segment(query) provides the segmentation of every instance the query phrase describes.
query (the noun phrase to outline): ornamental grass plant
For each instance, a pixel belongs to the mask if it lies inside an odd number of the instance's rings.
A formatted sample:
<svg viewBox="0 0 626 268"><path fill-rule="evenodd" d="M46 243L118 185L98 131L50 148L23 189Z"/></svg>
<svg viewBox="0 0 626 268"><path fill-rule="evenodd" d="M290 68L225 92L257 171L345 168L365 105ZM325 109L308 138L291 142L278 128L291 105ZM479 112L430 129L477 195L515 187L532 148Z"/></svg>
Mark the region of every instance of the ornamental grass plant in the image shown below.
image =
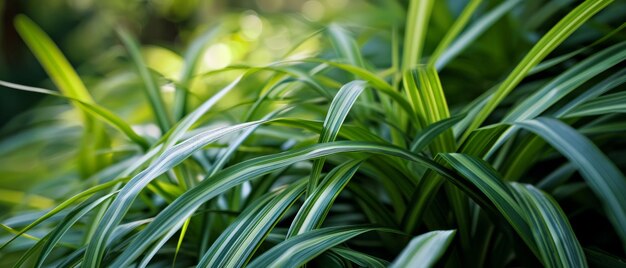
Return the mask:
<svg viewBox="0 0 626 268"><path fill-rule="evenodd" d="M17 90L45 96L39 103L8 121L0 134L0 267L367 267L618 267L626 265L626 116L626 1L601 0L573 1L470 0L466 1L308 1L302 5L303 12L269 12L252 4L249 10L232 9L175 33L178 39L159 43L143 43L141 26L115 21L100 26L112 33L113 45L102 51L86 51L86 60L74 65L38 20L20 13L12 26L49 79L16 84L10 77L0 81L1 91Z"/></svg>

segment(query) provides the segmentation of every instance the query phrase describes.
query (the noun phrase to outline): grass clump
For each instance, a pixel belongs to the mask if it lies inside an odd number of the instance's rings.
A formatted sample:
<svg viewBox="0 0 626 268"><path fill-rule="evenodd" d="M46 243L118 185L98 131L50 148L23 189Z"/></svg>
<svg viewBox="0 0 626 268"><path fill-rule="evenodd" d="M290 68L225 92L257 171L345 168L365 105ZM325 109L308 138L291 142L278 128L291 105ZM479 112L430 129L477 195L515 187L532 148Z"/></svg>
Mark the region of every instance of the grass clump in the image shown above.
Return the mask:
<svg viewBox="0 0 626 268"><path fill-rule="evenodd" d="M299 39L272 59L258 60L262 47L237 48L237 38L264 38L229 20L190 39L180 55L164 47L141 46L130 30L117 28L119 43L111 55L98 58L99 73L78 74L55 44L29 17L19 15L14 26L59 91L1 81L3 87L49 95L45 102L5 128L8 134L0 144L0 168L13 167L15 179L0 188L0 200L3 204L1 266L164 267L295 267L304 266L340 267L521 266L574 267L623 265L626 236L626 179L623 172L626 97L624 93L626 48L624 21L607 10L625 7L622 1L592 0L568 4L533 5L534 1L467 1L463 7L449 1L416 0L394 2L375 12L382 18L365 27L344 21L298 24L303 21L289 18L301 32ZM249 13L234 15L259 23L278 22ZM14 185L25 175L34 176L20 189ZM34 161L32 170L22 163L28 159Z"/></svg>

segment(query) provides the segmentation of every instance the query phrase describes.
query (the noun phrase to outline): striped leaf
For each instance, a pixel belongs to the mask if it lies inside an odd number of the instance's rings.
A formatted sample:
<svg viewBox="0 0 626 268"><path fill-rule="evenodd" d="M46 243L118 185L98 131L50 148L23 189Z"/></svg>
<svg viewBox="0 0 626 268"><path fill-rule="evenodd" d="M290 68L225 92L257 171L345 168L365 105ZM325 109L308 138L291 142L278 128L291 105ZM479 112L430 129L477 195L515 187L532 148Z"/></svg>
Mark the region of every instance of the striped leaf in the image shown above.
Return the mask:
<svg viewBox="0 0 626 268"><path fill-rule="evenodd" d="M329 211L334 201L339 195L359 168L362 161L357 161L348 162L337 167L330 171L320 185L314 190L301 207L291 224L287 237L298 235L320 227Z"/></svg>
<svg viewBox="0 0 626 268"><path fill-rule="evenodd" d="M609 94L595 99L585 103L572 110L571 112L567 114L567 117L578 117L587 116L608 114L615 113L626 113L626 92L618 92L620 93Z"/></svg>
<svg viewBox="0 0 626 268"><path fill-rule="evenodd" d="M35 267L42 267L44 262L46 258L51 252L55 246L69 229L74 224L88 213L108 199L114 196L118 192L114 192L101 197L94 201L89 201L71 211L56 227L53 231L46 236L47 237L39 242L45 242L42 247L41 251L38 256Z"/></svg>
<svg viewBox="0 0 626 268"><path fill-rule="evenodd" d="M402 70L408 70L423 62L420 62L424 45L429 21L433 5L435 1L431 0L411 0L409 3L408 12L406 20L406 27L404 41L404 54L402 60Z"/></svg>
<svg viewBox="0 0 626 268"><path fill-rule="evenodd" d="M246 209L222 234L213 244L209 250L204 255L198 265L198 267L242 267L246 264L260 244L285 213L304 191L306 179L285 188L278 194L274 193L256 201L254 205Z"/></svg>
<svg viewBox="0 0 626 268"><path fill-rule="evenodd" d="M322 131L319 138L318 143L323 143L330 142L335 140L343 123L359 95L362 93L367 83L357 80L344 85L339 91L331 103L325 119ZM307 192L309 194L313 193L318 184L319 177L325 160L324 158L316 159L313 165Z"/></svg>
<svg viewBox="0 0 626 268"><path fill-rule="evenodd" d="M497 22L502 17L517 5L524 1L518 0L508 0L503 2L495 8L486 14L482 16L465 30L456 40L439 55L433 54L433 60L437 60L434 64L436 70L441 70L453 59L467 47L473 43L477 38ZM467 9L472 7L469 2Z"/></svg>
<svg viewBox="0 0 626 268"><path fill-rule="evenodd" d="M535 243L533 239L532 232L523 214L522 209L515 199L511 190L499 177L497 173L491 166L480 159L464 154L453 153L449 154L441 154L442 158L454 169L470 181L488 197L501 214L511 225L534 253L537 254Z"/></svg>
<svg viewBox="0 0 626 268"><path fill-rule="evenodd" d="M530 185L525 185L512 183L512 188L516 194L518 201L524 209L527 220L533 232L537 246L547 267L588 267L583 250L574 233L568 221L566 216L555 201L550 197L534 187Z"/></svg>
<svg viewBox="0 0 626 268"><path fill-rule="evenodd" d="M168 149L175 145L192 126L202 116L210 109L239 83L243 77L242 75L235 79L235 80L204 102L191 113L183 118L180 122L175 125L169 132L165 134L166 140L164 143L163 149Z"/></svg>
<svg viewBox="0 0 626 268"><path fill-rule="evenodd" d="M343 258L348 260L354 263L360 267L377 268L381 268L388 267L388 262L384 260L362 253L358 251L340 247L337 246L329 250Z"/></svg>
<svg viewBox="0 0 626 268"><path fill-rule="evenodd" d="M451 118L445 119L429 125L415 136L410 146L410 150L413 152L419 152L425 149L436 137L445 132L451 128L463 118L460 116L456 116Z"/></svg>
<svg viewBox="0 0 626 268"><path fill-rule="evenodd" d="M588 139L569 126L555 119L541 118L525 121L516 124L519 126L536 134L550 144L565 157L576 166L590 188L602 202L603 206L608 218L621 238L623 243L626 244L626 196L622 193L626 193L626 178L614 164Z"/></svg>
<svg viewBox="0 0 626 268"><path fill-rule="evenodd" d="M450 165L478 187L488 197L517 232L531 250L542 262L546 267L586 267L586 262L579 243L569 224L567 218L556 203L538 190L531 186L524 186L515 184L511 186L504 183L495 170L482 160L471 156L456 153L442 155Z"/></svg>
<svg viewBox="0 0 626 268"><path fill-rule="evenodd" d="M597 53L574 66L555 78L550 82L528 98L518 105L502 120L505 122L514 122L529 119L536 117L545 111L562 98L582 84L604 71L612 67L626 59L626 42L621 42L602 51Z"/></svg>
<svg viewBox="0 0 626 268"><path fill-rule="evenodd" d="M4 249L7 246L13 241L20 236L51 217L68 208L74 203L82 199L90 196L105 189L110 188L128 179L129 178L123 178L111 181L110 181L90 188L69 198L46 213L43 216L39 217L33 222L29 224L21 230L13 237L3 244L0 250Z"/></svg>
<svg viewBox="0 0 626 268"><path fill-rule="evenodd" d="M331 24L328 28L329 37L338 56L351 65L356 67L365 68L365 64L357 43L345 29L336 24ZM374 92L370 91L363 92L362 102L365 107L357 107L357 111L356 115L360 115L362 117L366 117L371 116L371 107L375 107L375 101ZM359 77L355 75L355 79Z"/></svg>
<svg viewBox="0 0 626 268"><path fill-rule="evenodd" d="M463 136L463 140L474 130L480 126L500 103L521 81L528 73L535 66L585 22L595 14L610 4L613 0L590 0L582 3L564 17L549 31L539 40L514 69L500 85L493 96L489 100L481 111L476 115Z"/></svg>
<svg viewBox="0 0 626 268"><path fill-rule="evenodd" d="M552 116L559 118L565 116L574 109L580 105L609 91L621 85L626 82L626 70L621 70L599 82L581 94L558 109Z"/></svg>
<svg viewBox="0 0 626 268"><path fill-rule="evenodd" d="M258 257L250 263L250 267L299 267L329 249L341 243L366 232L377 230L376 228L360 227L356 226L344 226L340 227L331 227L310 231L290 238L282 242Z"/></svg>
<svg viewBox="0 0 626 268"><path fill-rule="evenodd" d="M405 90L413 107L418 119L422 121L426 126L442 120L446 119L450 117L446 99L436 70L432 67L422 65L405 72L404 79L403 78ZM453 151L456 146L451 131L444 131L444 133L433 141L433 151L438 152Z"/></svg>
<svg viewBox="0 0 626 268"><path fill-rule="evenodd" d="M323 157L333 154L352 152L366 152L370 154L378 154L403 158L431 168L459 187L469 196L481 205L489 205L481 194L475 192L468 184L438 164L427 158L413 154L405 150L394 147L372 143L344 141L318 144L303 148L287 151L279 154L260 157L243 162L225 169L202 181L195 187L189 190L179 197L158 215L156 219L143 230L131 243L128 250L124 251L116 260L113 266L124 266L130 263L155 240L162 236L171 230L180 228L186 219L201 205L212 198L243 182L285 167L301 161ZM103 221L101 224L103 229L96 231L101 233L109 226L113 225L113 221ZM106 213L113 215L111 211L124 203L119 200L119 205L113 204ZM134 186L129 182L125 188ZM123 188L118 197L125 193ZM107 219L111 217L103 217Z"/></svg>
<svg viewBox="0 0 626 268"><path fill-rule="evenodd" d="M144 187L158 176L176 166L196 151L210 143L226 135L240 131L246 128L261 123L259 122L251 122L242 124L205 131L190 138L163 152L163 154L153 161L149 167L132 178L121 190L110 206L106 211L96 229L94 235L87 248L85 255L85 265L90 266L98 266L105 252L104 243L110 235L114 227L118 225L138 194Z"/></svg>
<svg viewBox="0 0 626 268"><path fill-rule="evenodd" d="M435 64L439 58L448 48L450 44L464 28L476 10L481 4L482 0L472 0L468 2L463 10L452 26L447 30L445 35L439 43L432 54L431 54L427 64L430 66L435 66Z"/></svg>
<svg viewBox="0 0 626 268"><path fill-rule="evenodd" d="M555 78L514 108L502 121L507 123L511 123L534 118L547 110L578 87L591 79L595 76L618 64L626 59L626 42L622 42L608 48L588 58L574 66ZM513 126L503 133L498 143L491 148L491 153L497 149L516 132L517 128ZM589 92L596 90L600 88L592 88Z"/></svg>
<svg viewBox="0 0 626 268"><path fill-rule="evenodd" d="M447 248L453 239L455 233L454 229L449 231L432 231L418 236L412 239L405 249L400 254L394 262L389 266L393 268L408 267L433 267L445 252Z"/></svg>

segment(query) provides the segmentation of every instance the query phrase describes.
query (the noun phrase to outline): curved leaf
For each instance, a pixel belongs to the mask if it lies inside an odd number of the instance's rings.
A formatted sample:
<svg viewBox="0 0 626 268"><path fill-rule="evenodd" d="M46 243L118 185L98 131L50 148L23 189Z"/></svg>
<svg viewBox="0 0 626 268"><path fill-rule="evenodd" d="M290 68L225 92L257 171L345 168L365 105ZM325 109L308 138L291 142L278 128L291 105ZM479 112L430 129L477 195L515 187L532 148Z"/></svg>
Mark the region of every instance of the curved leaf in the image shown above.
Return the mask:
<svg viewBox="0 0 626 268"><path fill-rule="evenodd" d="M391 268L410 267L432 267L445 252L448 246L451 242L455 234L454 229L449 231L432 231L413 238L409 244L400 254L397 258L390 266Z"/></svg>
<svg viewBox="0 0 626 268"><path fill-rule="evenodd" d="M337 142L318 144L299 149L287 151L283 153L255 158L227 168L204 180L194 188L184 193L159 214L156 219L133 240L128 250L124 251L116 260L113 266L125 266L131 262L156 239L172 229L180 228L186 219L201 205L208 200L243 182L304 160L313 159L343 152L364 152L399 157L419 163L433 169L440 174L462 189L479 204L486 205L490 204L478 193L474 192L472 188L468 186L467 182L460 180L440 165L424 157L416 155L399 148L372 143L343 141ZM109 225L109 222L103 222L102 225Z"/></svg>
<svg viewBox="0 0 626 268"><path fill-rule="evenodd" d="M351 161L336 167L327 174L324 180L311 194L305 201L292 222L286 237L291 237L311 230L319 227L322 223L330 209L334 201L338 196L359 168L362 161Z"/></svg>
<svg viewBox="0 0 626 268"><path fill-rule="evenodd" d="M549 31L539 40L501 84L482 110L475 117L463 136L463 140L474 130L480 126L507 95L515 88L534 66L535 66L577 29L585 22L595 14L610 4L613 0L589 0L582 3L570 12L564 17Z"/></svg>
<svg viewBox="0 0 626 268"><path fill-rule="evenodd" d="M353 81L343 86L339 91L331 103L325 119L323 127L319 138L318 143L324 143L334 141L337 136L342 125L354 103L365 87L366 83L362 81ZM321 158L315 160L312 169L309 183L307 193L312 194L318 183L318 178L321 172L325 159Z"/></svg>
<svg viewBox="0 0 626 268"><path fill-rule="evenodd" d="M139 74L145 85L144 89L150 103L155 116L162 133L167 132L171 126L171 120L168 114L157 83L147 67L141 54L139 45L135 39L125 30L121 28L118 28L118 34L128 51L137 69Z"/></svg>
<svg viewBox="0 0 626 268"><path fill-rule="evenodd" d="M544 261L544 264L548 267L588 267L583 250L574 233L568 221L566 216L554 200L531 185L525 185L512 183L512 188L516 193L521 206L525 208L525 213L530 226L531 226L535 240Z"/></svg>
<svg viewBox="0 0 626 268"><path fill-rule="evenodd" d="M614 164L588 139L569 126L555 119L541 118L525 121L516 124L521 127L534 133L541 137L575 165L591 189L602 202L608 218L621 238L623 243L626 244L626 194L626 178Z"/></svg>
<svg viewBox="0 0 626 268"><path fill-rule="evenodd" d="M151 181L168 170L176 166L188 157L194 152L212 142L224 136L244 129L251 126L261 123L257 121L238 125L209 130L198 134L180 143L165 151L146 169L132 178L121 190L110 206L106 211L97 227L93 237L88 246L85 254L85 265L90 266L99 266L101 260L105 250L104 244L115 226L119 224L131 205L138 193Z"/></svg>
<svg viewBox="0 0 626 268"><path fill-rule="evenodd" d="M272 194L258 201L252 206L246 209L222 234L213 244L209 250L204 255L198 265L198 267L243 267L269 232L287 210L301 195L304 192L306 179L292 185L277 194Z"/></svg>
<svg viewBox="0 0 626 268"><path fill-rule="evenodd" d="M348 226L331 227L315 230L298 235L288 239L282 242L260 256L250 263L250 267L298 267L333 247L354 237L369 231L380 230L375 228Z"/></svg>

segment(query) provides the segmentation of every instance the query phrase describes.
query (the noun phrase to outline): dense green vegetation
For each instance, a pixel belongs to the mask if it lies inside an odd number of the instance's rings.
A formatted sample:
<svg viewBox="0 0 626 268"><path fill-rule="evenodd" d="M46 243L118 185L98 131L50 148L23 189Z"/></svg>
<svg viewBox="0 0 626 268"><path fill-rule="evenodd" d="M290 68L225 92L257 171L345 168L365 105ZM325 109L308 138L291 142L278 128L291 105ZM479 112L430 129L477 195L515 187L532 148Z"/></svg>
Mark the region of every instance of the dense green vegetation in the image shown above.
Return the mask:
<svg viewBox="0 0 626 268"><path fill-rule="evenodd" d="M571 1L450 1L416 0L408 1L346 1L332 16L319 13L333 1L306 1L303 16L250 10L224 13L209 25L199 25L181 35L182 45L140 44L137 28L113 24L102 25L116 32L116 46L94 52L76 69L38 23L25 15L15 16L14 28L51 80L24 85L0 80L1 89L48 95L36 106L5 125L0 144L0 213L0 266L35 267L245 267L433 267L615 267L626 265L626 138L626 64L626 2L603 0Z"/></svg>

